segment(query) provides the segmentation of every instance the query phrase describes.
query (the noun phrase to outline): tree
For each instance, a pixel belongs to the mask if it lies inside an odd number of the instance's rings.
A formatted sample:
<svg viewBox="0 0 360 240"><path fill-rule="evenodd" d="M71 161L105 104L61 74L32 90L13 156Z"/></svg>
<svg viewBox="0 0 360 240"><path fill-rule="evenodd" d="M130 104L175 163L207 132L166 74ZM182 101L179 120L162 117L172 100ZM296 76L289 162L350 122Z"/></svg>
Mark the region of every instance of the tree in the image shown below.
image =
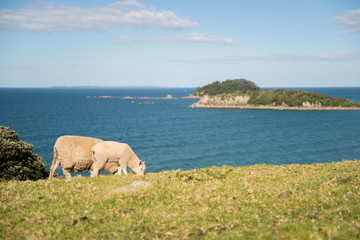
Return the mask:
<svg viewBox="0 0 360 240"><path fill-rule="evenodd" d="M48 172L45 171L46 165L42 158L38 156L32 152L33 145L20 141L18 136L16 132L7 127L0 126L0 180L34 180L43 179L48 177Z"/></svg>
<svg viewBox="0 0 360 240"><path fill-rule="evenodd" d="M221 82L217 81L212 83L196 89L194 93L194 95L198 96L209 95L225 94L234 93L238 91L259 91L260 89L256 84L252 82L245 79L236 79L232 80L228 80Z"/></svg>

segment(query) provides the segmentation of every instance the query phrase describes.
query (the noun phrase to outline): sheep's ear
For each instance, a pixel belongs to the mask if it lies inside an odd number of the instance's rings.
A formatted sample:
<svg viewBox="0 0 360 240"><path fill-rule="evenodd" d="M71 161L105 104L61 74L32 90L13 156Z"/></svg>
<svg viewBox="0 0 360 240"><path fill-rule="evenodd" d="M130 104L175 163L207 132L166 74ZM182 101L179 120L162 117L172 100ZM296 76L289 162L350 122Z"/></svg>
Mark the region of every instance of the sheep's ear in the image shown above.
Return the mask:
<svg viewBox="0 0 360 240"><path fill-rule="evenodd" d="M140 159L139 165L143 164L142 163L142 161Z"/></svg>

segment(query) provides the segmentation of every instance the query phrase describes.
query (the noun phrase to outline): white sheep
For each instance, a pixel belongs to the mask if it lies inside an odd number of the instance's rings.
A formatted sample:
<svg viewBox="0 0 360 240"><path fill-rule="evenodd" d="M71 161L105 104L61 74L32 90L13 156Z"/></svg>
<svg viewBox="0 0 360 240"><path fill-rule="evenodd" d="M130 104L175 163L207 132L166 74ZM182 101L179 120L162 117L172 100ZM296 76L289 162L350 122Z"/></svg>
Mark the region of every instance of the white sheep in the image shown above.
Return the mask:
<svg viewBox="0 0 360 240"><path fill-rule="evenodd" d="M91 147L102 141L102 140L94 138L78 136L60 136L57 140L54 146L54 156L49 175L49 179L53 179L52 178L56 169L61 166L67 181L69 181L71 178L69 171L77 173L87 170L92 170L93 166L93 160L92 156ZM105 170L111 173L115 173L118 169L118 165L114 163L110 163L105 165L98 170Z"/></svg>
<svg viewBox="0 0 360 240"><path fill-rule="evenodd" d="M133 170L136 174L143 175L146 169L145 162L141 161L136 155L133 151L128 144L111 141L104 141L98 143L94 146L91 149L93 155L94 163L94 167L91 176L98 176L99 170L103 168L106 163L114 163L118 164L118 169L117 174L121 175L121 171L122 172L127 175L127 167Z"/></svg>

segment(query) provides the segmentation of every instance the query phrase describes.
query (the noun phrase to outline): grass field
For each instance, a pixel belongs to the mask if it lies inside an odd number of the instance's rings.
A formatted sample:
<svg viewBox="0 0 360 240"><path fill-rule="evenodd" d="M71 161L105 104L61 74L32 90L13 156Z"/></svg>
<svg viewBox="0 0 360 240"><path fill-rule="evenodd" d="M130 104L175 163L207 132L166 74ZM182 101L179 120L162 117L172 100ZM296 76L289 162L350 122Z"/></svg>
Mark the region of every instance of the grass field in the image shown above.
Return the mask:
<svg viewBox="0 0 360 240"><path fill-rule="evenodd" d="M336 163L301 165L258 165L242 167L232 167L226 166L200 169L188 171L168 171L140 176L129 174L125 176L102 176L95 178L75 177L69 184L63 179L17 182L19 181L0 182L0 239L178 239L360 239L360 161L344 161ZM118 191L123 187L137 181L151 182L150 188L134 191Z"/></svg>

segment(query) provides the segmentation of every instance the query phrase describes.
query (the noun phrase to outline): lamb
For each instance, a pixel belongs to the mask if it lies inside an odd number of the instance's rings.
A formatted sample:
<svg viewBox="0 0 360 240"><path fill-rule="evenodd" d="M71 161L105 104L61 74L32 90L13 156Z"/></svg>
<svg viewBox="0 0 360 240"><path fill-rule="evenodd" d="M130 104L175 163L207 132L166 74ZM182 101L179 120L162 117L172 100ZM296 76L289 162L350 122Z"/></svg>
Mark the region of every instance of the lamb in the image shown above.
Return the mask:
<svg viewBox="0 0 360 240"><path fill-rule="evenodd" d="M71 181L71 176L69 171L77 173L87 170L92 170L93 166L93 160L91 151L91 147L100 142L102 142L102 140L94 138L78 136L60 136L57 140L54 146L54 156L49 175L49 180L52 179L55 171L58 167L62 166L62 170L65 176L67 181ZM105 170L111 173L115 173L118 169L118 165L115 163L104 164L104 166L98 170Z"/></svg>
<svg viewBox="0 0 360 240"><path fill-rule="evenodd" d="M141 161L136 155L133 151L128 144L111 141L104 141L98 143L90 149L93 155L94 165L94 169L90 176L98 176L99 170L103 168L106 163L114 163L118 164L118 169L117 174L121 176L121 173L127 174L127 167L133 170L136 174L143 175L146 169L145 162Z"/></svg>

